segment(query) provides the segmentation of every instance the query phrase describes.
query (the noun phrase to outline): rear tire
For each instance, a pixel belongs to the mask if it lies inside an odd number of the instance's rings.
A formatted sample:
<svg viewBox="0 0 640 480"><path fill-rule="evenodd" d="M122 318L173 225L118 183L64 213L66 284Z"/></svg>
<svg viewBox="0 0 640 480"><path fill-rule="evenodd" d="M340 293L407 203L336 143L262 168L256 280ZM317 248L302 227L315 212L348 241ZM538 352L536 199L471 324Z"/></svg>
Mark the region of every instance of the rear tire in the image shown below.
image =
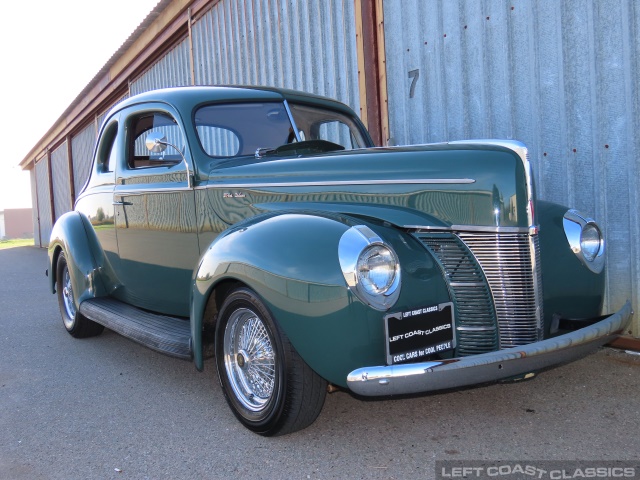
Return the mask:
<svg viewBox="0 0 640 480"><path fill-rule="evenodd" d="M75 303L75 296L73 290L67 261L64 252L61 252L58 258L56 269L56 287L60 311L65 328L69 334L76 338L85 338L99 335L104 330L103 326L88 319L77 310Z"/></svg>
<svg viewBox="0 0 640 480"><path fill-rule="evenodd" d="M226 399L233 412L243 425L254 432L264 436L282 435L306 428L316 419L322 408L326 394L327 382L315 373L297 353L264 304L252 290L240 288L230 293L222 306L216 327L215 352L219 379Z"/></svg>

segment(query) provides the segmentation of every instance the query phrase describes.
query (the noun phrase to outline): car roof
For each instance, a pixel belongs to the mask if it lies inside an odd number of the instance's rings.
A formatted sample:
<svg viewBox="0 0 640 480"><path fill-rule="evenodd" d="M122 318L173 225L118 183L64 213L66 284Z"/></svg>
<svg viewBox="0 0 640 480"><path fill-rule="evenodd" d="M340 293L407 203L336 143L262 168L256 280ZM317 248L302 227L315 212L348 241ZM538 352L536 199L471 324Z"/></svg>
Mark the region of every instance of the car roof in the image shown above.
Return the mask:
<svg viewBox="0 0 640 480"><path fill-rule="evenodd" d="M190 109L197 105L211 102L242 101L280 101L284 100L321 106L342 111L346 113L353 114L352 110L345 105L335 100L317 95L299 91L274 87L260 86L232 85L234 86L191 86L167 88L149 91L130 97L115 105L114 110L118 110L142 103L155 102L166 103L181 109Z"/></svg>

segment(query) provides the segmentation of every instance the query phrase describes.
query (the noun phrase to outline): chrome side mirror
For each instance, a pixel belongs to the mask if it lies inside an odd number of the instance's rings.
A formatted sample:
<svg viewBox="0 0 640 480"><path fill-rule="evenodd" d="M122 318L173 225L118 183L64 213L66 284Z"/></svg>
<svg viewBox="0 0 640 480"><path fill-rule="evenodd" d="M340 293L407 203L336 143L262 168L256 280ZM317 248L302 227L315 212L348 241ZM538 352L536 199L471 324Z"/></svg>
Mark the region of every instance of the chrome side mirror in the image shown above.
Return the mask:
<svg viewBox="0 0 640 480"><path fill-rule="evenodd" d="M145 143L146 147L150 152L155 153L161 153L165 151L168 144L166 136L159 132L151 132L146 138Z"/></svg>
<svg viewBox="0 0 640 480"><path fill-rule="evenodd" d="M163 153L169 145L176 150L181 157L186 169L188 186L189 188L193 188L194 184L194 177L190 170L189 165L184 155L180 149L173 144L168 142L166 136L158 132L152 132L145 138L145 145L148 150L153 153Z"/></svg>

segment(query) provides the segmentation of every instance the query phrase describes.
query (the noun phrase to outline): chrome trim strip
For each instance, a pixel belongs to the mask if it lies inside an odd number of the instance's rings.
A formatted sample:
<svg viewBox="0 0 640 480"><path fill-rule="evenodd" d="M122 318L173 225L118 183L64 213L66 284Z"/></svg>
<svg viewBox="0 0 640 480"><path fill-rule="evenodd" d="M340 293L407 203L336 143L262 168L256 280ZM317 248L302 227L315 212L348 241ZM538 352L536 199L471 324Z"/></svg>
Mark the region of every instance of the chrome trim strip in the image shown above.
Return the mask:
<svg viewBox="0 0 640 480"><path fill-rule="evenodd" d="M191 191L194 189L187 187L158 187L156 188L150 188L131 190L132 191L124 190L117 190L113 191L114 197L120 197L135 196L144 195L152 193L171 193L187 191ZM136 188L140 186L140 184L135 184ZM115 188L124 186L122 185L118 185ZM132 187L135 185L131 185Z"/></svg>
<svg viewBox="0 0 640 480"><path fill-rule="evenodd" d="M291 125L293 129L296 139L298 142L302 141L302 140L299 134L299 130L289 106L288 102L286 99L282 102L284 103L284 107L289 117Z"/></svg>
<svg viewBox="0 0 640 480"><path fill-rule="evenodd" d="M476 331L480 332L485 331L495 331L497 327L493 326L462 326L458 326L455 330L462 331Z"/></svg>
<svg viewBox="0 0 640 480"><path fill-rule="evenodd" d="M543 306L544 301L542 293L541 268L540 259L539 238L535 235L529 235L529 246L533 284L534 295L536 308L535 312L536 320L536 326L538 333L538 340L544 339Z"/></svg>
<svg viewBox="0 0 640 480"><path fill-rule="evenodd" d="M474 179L465 179L410 179L388 180L364 180L342 181L319 181L297 182L287 182L239 183L213 183L208 185L209 187L220 188L262 188L285 187L303 187L326 186L343 186L376 185L396 185L419 184L468 184L475 183Z"/></svg>
<svg viewBox="0 0 640 480"><path fill-rule="evenodd" d="M608 342L628 325L632 311L628 301L620 310L604 320L579 330L567 334L530 344L499 351L466 357L409 364L365 367L354 370L347 377L347 385L354 393L365 396L379 396L420 393L444 389L454 388L494 381L528 373L579 358Z"/></svg>
<svg viewBox="0 0 640 480"><path fill-rule="evenodd" d="M414 230L418 230L414 233L441 232L475 232L498 233L516 233L533 234L537 233L537 229L533 233L530 227L504 227L486 226L464 225L452 225L448 227L438 226L405 225L403 225L403 228Z"/></svg>

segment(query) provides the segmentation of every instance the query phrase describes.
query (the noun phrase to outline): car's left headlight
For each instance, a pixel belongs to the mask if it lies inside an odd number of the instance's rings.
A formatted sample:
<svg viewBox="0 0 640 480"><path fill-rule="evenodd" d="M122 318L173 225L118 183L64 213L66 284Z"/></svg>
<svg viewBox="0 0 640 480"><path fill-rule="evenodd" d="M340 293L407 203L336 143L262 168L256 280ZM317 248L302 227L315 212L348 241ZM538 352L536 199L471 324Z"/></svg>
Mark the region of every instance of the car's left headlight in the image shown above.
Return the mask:
<svg viewBox="0 0 640 480"><path fill-rule="evenodd" d="M604 267L604 261L605 243L604 238L599 227L593 219L587 217L576 210L571 209L564 214L563 224L566 236L572 250L586 267L594 273L601 273Z"/></svg>
<svg viewBox="0 0 640 480"><path fill-rule="evenodd" d="M361 301L379 310L388 310L396 301L400 292L400 267L398 259L391 246L387 244L367 226L359 225L351 228L344 233L339 242L338 254L341 267L348 286Z"/></svg>

